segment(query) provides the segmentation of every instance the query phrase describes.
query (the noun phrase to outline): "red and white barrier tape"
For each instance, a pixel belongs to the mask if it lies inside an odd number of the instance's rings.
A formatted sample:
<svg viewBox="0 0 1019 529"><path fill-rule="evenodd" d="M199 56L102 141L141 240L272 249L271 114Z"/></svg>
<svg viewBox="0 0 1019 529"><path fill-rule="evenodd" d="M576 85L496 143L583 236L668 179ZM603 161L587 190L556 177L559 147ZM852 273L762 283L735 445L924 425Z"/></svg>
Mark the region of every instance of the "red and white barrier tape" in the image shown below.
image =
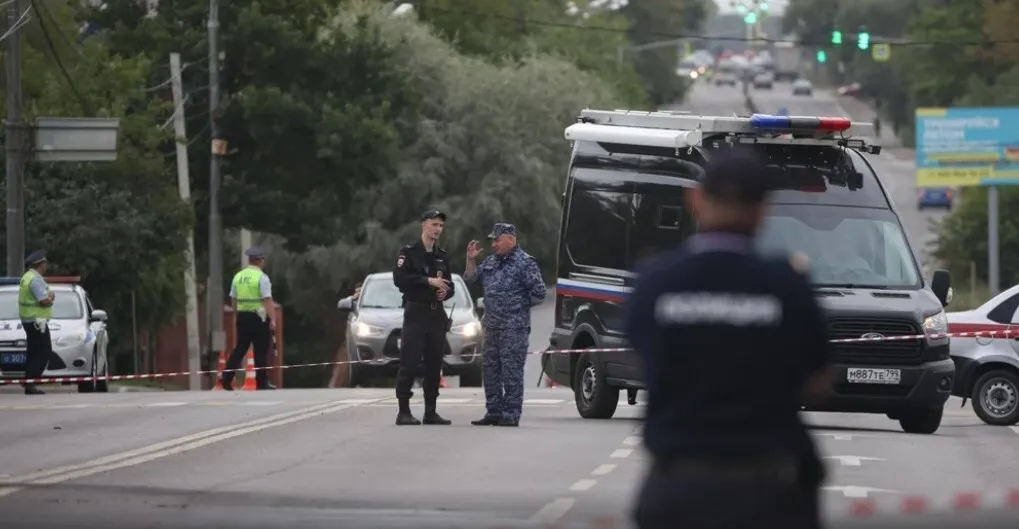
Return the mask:
<svg viewBox="0 0 1019 529"><path fill-rule="evenodd" d="M1019 509L1019 487L979 493L975 492L964 492L938 497L933 497L903 494L895 494L879 499L871 498L855 500L849 505L848 516L856 518L893 515L916 515L959 512L988 509Z"/></svg>
<svg viewBox="0 0 1019 529"><path fill-rule="evenodd" d="M27 379L20 378L4 379L0 378L0 385L24 384L76 383L104 380L113 381L167 378L180 376L218 374L219 370L192 371L145 374L101 376L54 377ZM1019 336L1019 329L1013 330L1009 329L997 331L981 331L896 336L838 339L829 341L833 343L852 343L951 338L1007 338L1011 336ZM554 349L531 351L527 355L546 354L581 354L630 352L632 348L586 348L582 349ZM255 367L254 370L271 369L287 369L355 364L371 364L371 361L334 361L328 362L283 365L281 366ZM246 371L246 367L222 371Z"/></svg>

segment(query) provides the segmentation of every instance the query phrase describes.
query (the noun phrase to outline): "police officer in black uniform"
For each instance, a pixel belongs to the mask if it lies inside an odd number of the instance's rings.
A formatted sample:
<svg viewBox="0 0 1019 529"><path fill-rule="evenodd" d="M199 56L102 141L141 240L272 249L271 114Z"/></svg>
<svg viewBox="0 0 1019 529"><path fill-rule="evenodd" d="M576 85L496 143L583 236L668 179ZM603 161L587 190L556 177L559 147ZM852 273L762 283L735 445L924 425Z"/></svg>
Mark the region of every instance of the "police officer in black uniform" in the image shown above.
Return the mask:
<svg viewBox="0 0 1019 529"><path fill-rule="evenodd" d="M698 221L698 231L680 247L666 252L641 269L629 303L626 326L630 343L644 356L649 402L642 436L653 461L632 513L639 529L748 529L752 528L819 529L819 490L824 477L823 466L798 412L806 399L822 398L832 383L827 373L830 348L825 322L800 259L768 259L754 252L754 237L764 218L767 198L778 170L768 170L766 161L747 147L716 153L717 160L709 164L700 188L688 191L688 203Z"/></svg>
<svg viewBox="0 0 1019 529"><path fill-rule="evenodd" d="M404 317L401 342L400 361L396 383L396 396L399 402L396 425L419 425L423 422L415 418L410 410L409 401L413 396L412 388L418 366L424 363L424 377L422 385L425 401L424 424L447 425L452 423L435 412L449 321L443 307L443 301L454 295L447 253L436 244L443 230L446 215L437 209L422 214L421 221L422 230L419 239L400 248L393 271L394 283L403 294Z"/></svg>

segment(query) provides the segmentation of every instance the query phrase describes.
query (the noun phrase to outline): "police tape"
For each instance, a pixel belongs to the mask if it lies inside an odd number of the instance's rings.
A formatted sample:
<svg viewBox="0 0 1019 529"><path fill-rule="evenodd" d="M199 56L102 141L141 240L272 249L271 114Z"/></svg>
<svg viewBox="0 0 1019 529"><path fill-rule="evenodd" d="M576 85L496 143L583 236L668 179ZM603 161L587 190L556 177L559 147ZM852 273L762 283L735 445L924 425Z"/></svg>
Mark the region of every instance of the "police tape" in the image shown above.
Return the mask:
<svg viewBox="0 0 1019 529"><path fill-rule="evenodd" d="M233 369L188 371L144 374L54 377L32 378L0 378L0 385L23 384L80 383L102 380L107 381L116 381L169 378L183 376L217 374L227 372L245 372L253 369L249 367L241 367ZM1003 330L993 330L890 336L871 336L830 340L830 343L860 343L890 341L905 341L927 339L960 338L1006 338L1014 336L1019 337L1019 329L1005 329ZM550 349L530 351L526 355L557 354L583 354L632 352L633 348L583 348L579 349ZM277 366L254 367L255 370L289 369L357 364L374 365L373 360L348 360L312 363L288 364Z"/></svg>

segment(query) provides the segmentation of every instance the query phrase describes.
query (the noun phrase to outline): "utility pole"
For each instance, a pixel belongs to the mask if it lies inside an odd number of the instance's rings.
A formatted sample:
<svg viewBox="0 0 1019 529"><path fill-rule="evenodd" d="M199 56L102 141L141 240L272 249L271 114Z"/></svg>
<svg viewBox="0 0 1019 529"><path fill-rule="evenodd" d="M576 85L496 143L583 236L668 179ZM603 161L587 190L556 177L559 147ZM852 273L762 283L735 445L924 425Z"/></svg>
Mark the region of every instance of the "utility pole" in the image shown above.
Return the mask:
<svg viewBox="0 0 1019 529"><path fill-rule="evenodd" d="M226 346L223 328L223 318L224 296L222 281L223 275L223 254L222 225L219 195L221 184L221 157L226 151L225 141L220 138L219 122L220 102L218 36L219 38L219 0L210 0L210 10L208 22L209 54L209 93L211 138L209 197L209 269L207 306L209 323L211 358L224 350Z"/></svg>
<svg viewBox="0 0 1019 529"><path fill-rule="evenodd" d="M194 240L193 233L188 231L187 264L184 277L187 301L186 312L187 345L188 355L189 389L193 391L201 390L201 377L197 373L201 368L201 350L200 346L197 295L194 255ZM186 124L181 74L182 72L179 53L170 53L171 84L174 106L174 124L177 170L180 198L190 205L190 181L187 148Z"/></svg>
<svg viewBox="0 0 1019 529"><path fill-rule="evenodd" d="M6 185L7 208L6 215L6 272L8 276L17 277L23 275L25 258L24 191L25 151L27 149L26 128L23 117L22 73L22 33L19 22L22 1L18 0L10 0L7 4L6 17L8 35L6 39L6 121L5 125Z"/></svg>

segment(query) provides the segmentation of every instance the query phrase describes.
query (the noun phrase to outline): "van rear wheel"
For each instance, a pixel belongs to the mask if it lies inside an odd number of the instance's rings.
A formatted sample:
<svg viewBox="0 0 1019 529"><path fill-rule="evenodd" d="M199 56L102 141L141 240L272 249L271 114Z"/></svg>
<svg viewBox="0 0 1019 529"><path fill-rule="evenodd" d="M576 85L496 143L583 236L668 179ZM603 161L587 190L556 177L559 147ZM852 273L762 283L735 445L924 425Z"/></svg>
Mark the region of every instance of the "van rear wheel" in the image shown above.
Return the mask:
<svg viewBox="0 0 1019 529"><path fill-rule="evenodd" d="M589 419L608 419L612 417L618 405L619 397L619 388L610 386L606 380L605 375L592 354L585 354L580 357L574 376L572 385L575 395L576 406L581 417Z"/></svg>

